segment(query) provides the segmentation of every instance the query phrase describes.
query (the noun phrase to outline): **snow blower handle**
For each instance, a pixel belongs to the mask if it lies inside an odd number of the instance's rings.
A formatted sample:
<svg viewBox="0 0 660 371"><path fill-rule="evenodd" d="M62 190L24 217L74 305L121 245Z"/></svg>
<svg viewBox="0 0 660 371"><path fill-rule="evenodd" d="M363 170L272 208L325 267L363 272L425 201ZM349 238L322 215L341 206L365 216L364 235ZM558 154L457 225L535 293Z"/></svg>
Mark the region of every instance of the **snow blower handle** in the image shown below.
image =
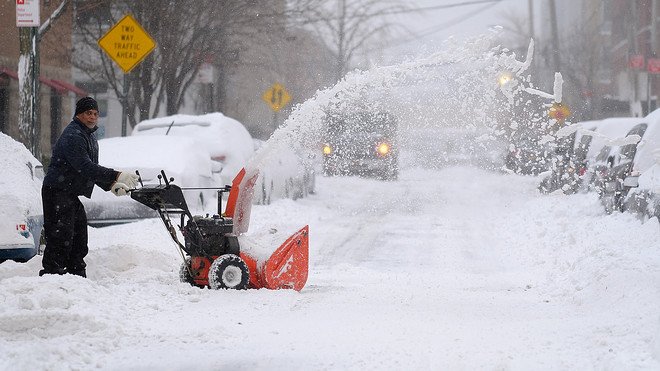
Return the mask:
<svg viewBox="0 0 660 371"><path fill-rule="evenodd" d="M144 185L140 174L138 170L135 170L136 175L138 176L138 180L142 188L143 186L144 188Z"/></svg>
<svg viewBox="0 0 660 371"><path fill-rule="evenodd" d="M170 187L170 182L171 182L175 181L173 177L168 180L168 179L164 171L165 170L161 170L161 174L160 174L156 177L160 180L159 181L162 179L165 183L166 187L165 187L166 189Z"/></svg>

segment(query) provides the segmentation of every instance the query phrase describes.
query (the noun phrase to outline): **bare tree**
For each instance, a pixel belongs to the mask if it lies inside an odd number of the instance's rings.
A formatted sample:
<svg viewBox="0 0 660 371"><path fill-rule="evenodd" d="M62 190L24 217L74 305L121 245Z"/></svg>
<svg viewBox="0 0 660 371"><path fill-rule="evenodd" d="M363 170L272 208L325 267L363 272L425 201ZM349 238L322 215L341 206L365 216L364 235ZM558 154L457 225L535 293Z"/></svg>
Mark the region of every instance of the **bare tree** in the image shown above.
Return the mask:
<svg viewBox="0 0 660 371"><path fill-rule="evenodd" d="M302 8L306 10L300 13L299 22L312 25L321 36L327 40L336 53L335 74L337 80L344 76L356 56L365 46L368 42L380 37L385 37L393 31L393 28L400 27L387 16L411 11L410 7L404 2L397 0L338 0L334 1L312 0L307 0Z"/></svg>
<svg viewBox="0 0 660 371"><path fill-rule="evenodd" d="M40 62L39 55L39 43L42 37L48 32L55 21L59 18L66 8L68 4L68 0L63 0L60 4L40 27L23 27L19 29L19 60L18 64L19 78L19 112L18 117L21 140L28 144L28 147L34 156L38 159L42 158L40 143L41 128L40 113L40 90L39 77L40 73L39 66Z"/></svg>
<svg viewBox="0 0 660 371"><path fill-rule="evenodd" d="M176 114L184 102L184 97L203 63L212 63L220 72L220 80L236 61L240 52L250 40L258 40L258 32L272 32L274 28L282 27L286 13L285 1L257 2L253 1L229 0L220 2L213 0L169 0L165 2L158 0L125 0L121 1L99 0L79 1L76 20L77 32L81 42L76 44L74 64L92 79L106 81L127 108L129 122L131 126L142 120L156 116L164 106L167 115ZM98 39L126 13L131 13L156 42L156 50L147 57L124 79L121 71L96 44ZM124 95L125 87L127 83L128 96Z"/></svg>

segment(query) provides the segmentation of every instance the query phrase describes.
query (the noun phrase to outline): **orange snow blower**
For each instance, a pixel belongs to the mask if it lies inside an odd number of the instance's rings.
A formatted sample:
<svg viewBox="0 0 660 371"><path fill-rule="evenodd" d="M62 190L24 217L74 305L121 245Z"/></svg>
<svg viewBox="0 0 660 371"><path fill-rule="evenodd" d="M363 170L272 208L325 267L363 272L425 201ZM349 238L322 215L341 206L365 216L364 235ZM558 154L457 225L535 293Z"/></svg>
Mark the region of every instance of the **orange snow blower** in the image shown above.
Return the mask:
<svg viewBox="0 0 660 371"><path fill-rule="evenodd" d="M304 227L292 235L263 262L240 249L239 237L248 230L254 188L259 172L255 170L248 172L243 168L233 181L231 186L215 188L218 192L218 215L194 216L190 213L182 191L201 188L182 188L172 183L173 179L168 179L164 171L158 176L160 184L144 185L131 191L132 198L157 212L180 251L183 261L179 273L181 281L200 287L235 289L257 288L278 289L293 289L299 291L304 287L308 274L308 226ZM225 192L230 192L224 214L221 211L222 197ZM175 224L184 236L183 245L179 240ZM180 216L180 222L177 226L171 218Z"/></svg>

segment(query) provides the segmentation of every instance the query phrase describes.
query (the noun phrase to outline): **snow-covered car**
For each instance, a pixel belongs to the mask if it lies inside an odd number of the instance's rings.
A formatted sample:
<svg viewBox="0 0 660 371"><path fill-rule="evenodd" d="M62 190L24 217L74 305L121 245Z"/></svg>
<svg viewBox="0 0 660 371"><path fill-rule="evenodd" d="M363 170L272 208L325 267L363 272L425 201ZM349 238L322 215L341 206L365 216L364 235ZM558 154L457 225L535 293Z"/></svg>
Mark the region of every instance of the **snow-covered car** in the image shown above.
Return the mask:
<svg viewBox="0 0 660 371"><path fill-rule="evenodd" d="M658 163L660 163L660 110L656 110L646 116L644 121L648 123L648 127L641 140L637 145L637 149L628 176L622 181L617 184L621 189L623 196L623 209L641 215L652 216L657 215L657 201L660 197L660 193L658 189L658 182L659 174Z"/></svg>
<svg viewBox="0 0 660 371"><path fill-rule="evenodd" d="M600 121L594 120L590 120L577 123L570 128L571 134L564 136L558 136L557 142L553 149L553 156L550 167L550 174L543 178L539 186L539 190L544 193L548 193L560 189L566 194L574 193L579 189L582 177L586 170L586 155L593 138L592 133L596 128Z"/></svg>
<svg viewBox="0 0 660 371"><path fill-rule="evenodd" d="M633 165L633 161L636 154L638 143L637 139L643 139L649 125L645 122L634 126L627 134L626 137L631 139L629 143L613 146L608 156L608 163L611 163L611 168L603 180L604 185L600 192L600 198L601 202L605 208L606 212L611 213L615 211L622 211L623 199L630 188L623 186L623 182L626 177L630 175Z"/></svg>
<svg viewBox="0 0 660 371"><path fill-rule="evenodd" d="M180 114L164 117L145 120L136 125L132 132L132 136L170 136L195 138L207 152L212 162L214 174L220 175L219 186L230 183L239 171L244 167L254 151L253 139L249 133L239 121L225 116L221 113L216 112L203 115L188 115Z"/></svg>
<svg viewBox="0 0 660 371"><path fill-rule="evenodd" d="M307 195L315 192L315 173L313 165L301 157L288 147L281 146L277 149L275 158L270 158L262 167L254 189L254 196L253 201L258 204L266 205L277 199L286 198L296 199L306 197ZM255 151L263 146L265 142L257 139L254 139Z"/></svg>
<svg viewBox="0 0 660 371"><path fill-rule="evenodd" d="M624 210L632 213L643 219L655 217L660 221L660 158L658 162L638 177L635 177L634 184L629 179L627 186L631 188L624 200ZM657 155L660 157L660 150Z"/></svg>
<svg viewBox="0 0 660 371"><path fill-rule="evenodd" d="M394 180L398 178L399 167L398 160L398 121L391 113L376 109L356 109L326 110L326 123L323 138L323 172L325 176L354 175L377 178L387 180Z"/></svg>
<svg viewBox="0 0 660 371"><path fill-rule="evenodd" d="M207 188L218 187L218 182L213 178L211 161L206 150L200 146L198 141L192 138L169 136L131 136L129 137L118 137L99 140L99 164L121 171L139 171L143 184L153 184L161 182L158 177L163 170L169 178L174 178L174 183L185 188ZM100 226L131 222L140 219L157 217L156 212L128 197L117 197L110 192L106 192L96 186L90 199L80 197L86 209L89 225ZM211 189L184 190L184 195L190 209L199 213L217 211L217 196L215 191Z"/></svg>
<svg viewBox="0 0 660 371"><path fill-rule="evenodd" d="M41 199L41 186L44 172L41 163L29 152L25 146L4 134L0 133L0 196L0 262L11 260L22 262L28 261L38 253L43 222L43 215Z"/></svg>
<svg viewBox="0 0 660 371"><path fill-rule="evenodd" d="M634 126L641 123L643 119L637 118L631 118L627 117L623 118L618 117L604 119L598 125L592 135L593 137L585 158L585 162L586 170L583 176L581 189L601 192L604 186L605 180L609 171L614 165L614 159L610 154L612 147L620 145L621 141Z"/></svg>

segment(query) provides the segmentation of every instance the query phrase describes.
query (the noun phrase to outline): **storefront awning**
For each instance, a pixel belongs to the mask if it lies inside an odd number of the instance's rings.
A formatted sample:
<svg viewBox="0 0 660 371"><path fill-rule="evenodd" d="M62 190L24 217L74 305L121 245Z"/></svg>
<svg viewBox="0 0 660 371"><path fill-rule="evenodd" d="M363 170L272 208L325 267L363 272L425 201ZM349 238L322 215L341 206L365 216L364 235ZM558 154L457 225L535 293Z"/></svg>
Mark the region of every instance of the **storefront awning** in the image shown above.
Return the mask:
<svg viewBox="0 0 660 371"><path fill-rule="evenodd" d="M87 96L88 94L86 91L74 85L64 81L54 79L50 79L40 76L39 81L44 84L56 90L59 94L63 94L67 92L71 92L79 96ZM11 70L4 67L0 67L0 74L4 74L14 79L18 80L18 74L14 71Z"/></svg>
<svg viewBox="0 0 660 371"><path fill-rule="evenodd" d="M61 86L67 90L79 96L87 96L88 92L74 85L64 81L60 80L53 79L50 81L54 83Z"/></svg>

